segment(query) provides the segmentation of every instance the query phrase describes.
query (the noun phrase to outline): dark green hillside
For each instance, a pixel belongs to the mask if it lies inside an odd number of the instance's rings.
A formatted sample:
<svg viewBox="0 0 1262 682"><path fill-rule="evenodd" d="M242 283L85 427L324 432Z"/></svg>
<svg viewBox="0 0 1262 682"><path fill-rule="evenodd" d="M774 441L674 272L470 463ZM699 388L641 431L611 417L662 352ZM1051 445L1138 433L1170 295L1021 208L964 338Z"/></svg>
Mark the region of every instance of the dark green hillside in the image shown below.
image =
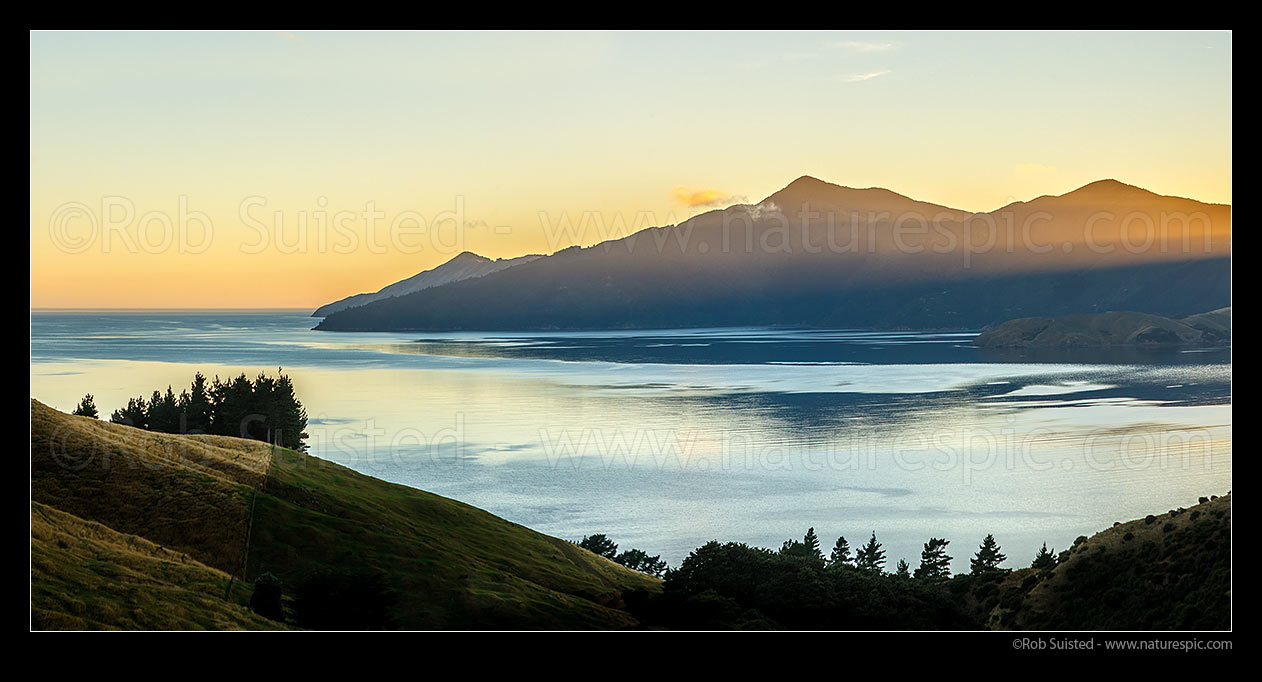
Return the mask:
<svg viewBox="0 0 1262 682"><path fill-rule="evenodd" d="M250 583L265 571L281 578L288 601L308 581L324 577L367 586L387 604L385 626L402 628L618 628L636 625L635 619L619 608L626 590L660 590L659 580L627 569L563 540L549 537L456 501L375 479L319 459L254 441L222 437L161 434L61 413L32 400L32 502L65 513L111 532L129 536L240 579L248 530L249 556L244 578ZM40 550L41 565L32 569L32 594L60 596L32 600L43 627L161 628L270 626L260 620L217 621L204 613L184 621L157 619L164 600L160 592L121 600L150 615L129 616L127 608L97 610L90 622L77 613L75 604L90 600L74 586L115 585L112 581L64 580L80 561L61 552ZM93 554L99 576L120 576L126 573L116 554ZM307 601L310 608L337 611L344 605ZM32 531L33 554L42 541Z"/></svg>
<svg viewBox="0 0 1262 682"><path fill-rule="evenodd" d="M563 540L546 536L454 500L374 479L320 459L280 450L257 506L248 575L252 577L268 571L294 586L307 576L348 571L383 572L387 590L397 602L393 614L397 625L412 628L609 628L635 625L635 620L618 608L627 589L657 589L658 581L595 555Z"/></svg>
<svg viewBox="0 0 1262 682"><path fill-rule="evenodd" d="M1226 630L1231 628L1231 494L1195 506L1120 524L1077 542L1048 572L1025 569L1009 579L1023 583L1020 594L1007 596L990 615L990 626L997 629L1066 630Z"/></svg>

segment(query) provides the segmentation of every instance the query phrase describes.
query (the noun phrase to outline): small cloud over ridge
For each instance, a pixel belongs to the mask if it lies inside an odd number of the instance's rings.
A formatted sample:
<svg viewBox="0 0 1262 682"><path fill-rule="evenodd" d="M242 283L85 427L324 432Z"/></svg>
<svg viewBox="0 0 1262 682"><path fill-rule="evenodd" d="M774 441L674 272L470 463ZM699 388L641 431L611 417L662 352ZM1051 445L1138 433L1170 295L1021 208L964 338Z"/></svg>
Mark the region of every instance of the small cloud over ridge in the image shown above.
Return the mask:
<svg viewBox="0 0 1262 682"><path fill-rule="evenodd" d="M731 199L731 195L718 189L708 188L692 188L679 186L671 190L671 197L676 203L686 206L709 206L721 204Z"/></svg>

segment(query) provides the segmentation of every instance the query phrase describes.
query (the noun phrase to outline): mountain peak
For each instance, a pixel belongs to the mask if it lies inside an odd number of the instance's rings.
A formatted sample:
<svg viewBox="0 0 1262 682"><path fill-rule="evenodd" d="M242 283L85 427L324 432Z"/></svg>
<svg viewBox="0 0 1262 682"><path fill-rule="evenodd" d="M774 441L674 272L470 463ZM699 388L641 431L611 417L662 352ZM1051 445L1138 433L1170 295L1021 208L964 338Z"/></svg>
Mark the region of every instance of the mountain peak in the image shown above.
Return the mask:
<svg viewBox="0 0 1262 682"><path fill-rule="evenodd" d="M784 188L766 198L763 202L772 202L782 207L797 207L809 201L812 207L831 206L830 210L849 210L902 212L915 211L934 213L944 210L964 214L954 209L916 200L882 187L857 188L824 181L808 175L803 175Z"/></svg>
<svg viewBox="0 0 1262 682"><path fill-rule="evenodd" d="M489 262L490 259L479 255L473 252L465 250L447 262L448 263L463 262L467 261L474 262Z"/></svg>
<svg viewBox="0 0 1262 682"><path fill-rule="evenodd" d="M836 185L824 181L809 175L803 175L793 181L780 191L783 192L793 190L811 190L823 187L836 187Z"/></svg>
<svg viewBox="0 0 1262 682"><path fill-rule="evenodd" d="M1152 194L1148 190L1135 186L1123 183L1114 179L1103 179L1087 184L1062 196L1093 196L1127 194L1133 193Z"/></svg>

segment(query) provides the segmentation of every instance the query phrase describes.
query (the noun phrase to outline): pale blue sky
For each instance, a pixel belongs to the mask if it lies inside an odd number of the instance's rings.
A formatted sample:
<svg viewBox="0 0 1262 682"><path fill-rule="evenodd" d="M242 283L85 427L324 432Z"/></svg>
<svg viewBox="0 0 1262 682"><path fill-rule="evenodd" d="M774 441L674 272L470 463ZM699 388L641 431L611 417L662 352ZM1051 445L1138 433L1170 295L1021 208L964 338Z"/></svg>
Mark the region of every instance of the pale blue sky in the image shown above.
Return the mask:
<svg viewBox="0 0 1262 682"><path fill-rule="evenodd" d="M143 211L169 211L181 195L214 220L217 238L240 244L239 205L245 196L265 196L268 207L288 214L316 210L321 196L330 210L361 208L370 200L390 211L442 212L460 196L469 222L502 228L469 232L466 247L497 257L554 247L538 215L597 213L609 220L646 211L663 223L697 212L672 200L675 187L714 189L740 199L758 200L805 173L848 186L881 186L924 200L978 212L1111 177L1155 191L1223 203L1231 202L1231 33L1225 32L969 33L965 32L473 33L266 32L31 33L32 298L48 305L72 304L76 293L41 275L43 269L81 269L98 275L152 261L92 251L68 256L47 243L49 216L68 201L97 206L102 196L126 196ZM297 282L279 305L322 301L336 289L368 290L446 260L433 249L421 254L288 253L277 265L289 280L336 265L346 279ZM241 266L240 251L216 243L216 250L170 267L219 269ZM99 296L159 304L126 288ZM600 235L587 231L575 240L593 244ZM242 294L226 294L224 305L239 305Z"/></svg>

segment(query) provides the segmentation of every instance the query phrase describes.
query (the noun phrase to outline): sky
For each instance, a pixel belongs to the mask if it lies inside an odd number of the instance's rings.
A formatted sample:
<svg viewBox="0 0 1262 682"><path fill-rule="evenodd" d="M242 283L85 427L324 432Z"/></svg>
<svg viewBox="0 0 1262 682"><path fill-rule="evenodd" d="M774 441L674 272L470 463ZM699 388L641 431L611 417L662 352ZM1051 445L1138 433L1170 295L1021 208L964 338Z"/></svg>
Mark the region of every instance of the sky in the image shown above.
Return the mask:
<svg viewBox="0 0 1262 682"><path fill-rule="evenodd" d="M916 199L978 212L1112 178L1159 193L1231 204L1231 32L633 32L629 33L252 31L248 32L31 32L30 37L31 308L309 308L398 281L468 250L497 259L588 245L734 203L756 203L804 174L849 187L884 187Z"/></svg>

